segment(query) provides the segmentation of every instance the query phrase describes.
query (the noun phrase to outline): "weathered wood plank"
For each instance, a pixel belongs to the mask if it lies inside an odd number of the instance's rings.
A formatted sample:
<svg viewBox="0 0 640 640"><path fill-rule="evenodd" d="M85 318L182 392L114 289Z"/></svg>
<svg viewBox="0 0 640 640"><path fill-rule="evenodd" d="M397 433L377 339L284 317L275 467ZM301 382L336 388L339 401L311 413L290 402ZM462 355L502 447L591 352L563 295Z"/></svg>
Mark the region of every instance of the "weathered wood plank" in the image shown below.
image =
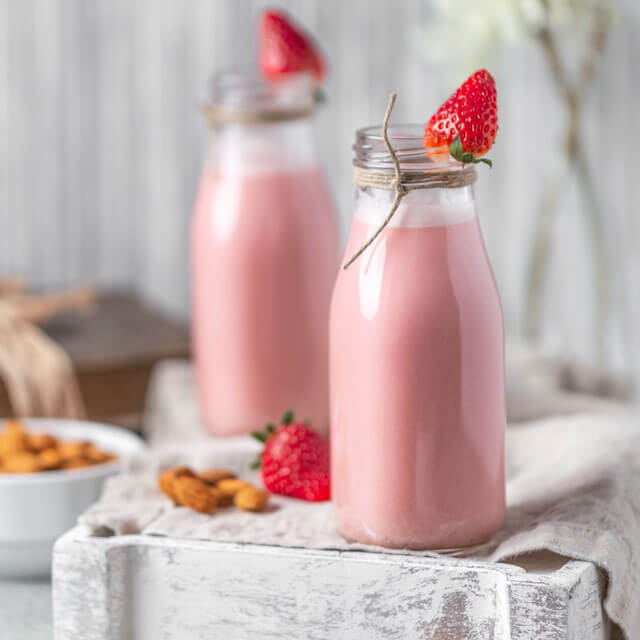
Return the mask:
<svg viewBox="0 0 640 640"><path fill-rule="evenodd" d="M78 528L60 539L54 552L54 621L57 640L72 640L81 634L85 640L155 640L164 636L189 640L203 637L239 640L252 638L322 640L400 639L405 640L562 640L604 640L607 636L603 625L597 574L590 563L570 561L555 570L529 571L512 565L370 553L302 550L277 547L176 540L146 536L126 536L111 538L89 538Z"/></svg>

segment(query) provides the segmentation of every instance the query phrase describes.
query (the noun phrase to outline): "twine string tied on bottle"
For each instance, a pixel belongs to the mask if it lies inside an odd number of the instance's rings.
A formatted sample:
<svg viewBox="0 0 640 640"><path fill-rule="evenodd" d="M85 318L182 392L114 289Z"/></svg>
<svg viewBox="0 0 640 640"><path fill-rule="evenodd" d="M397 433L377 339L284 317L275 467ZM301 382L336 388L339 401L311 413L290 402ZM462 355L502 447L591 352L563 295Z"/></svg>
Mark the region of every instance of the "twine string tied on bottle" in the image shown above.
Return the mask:
<svg viewBox="0 0 640 640"><path fill-rule="evenodd" d="M259 109L235 108L209 103L202 106L202 111L210 128L214 128L219 125L236 123L245 124L265 124L292 121L306 118L311 116L314 110L312 105L295 106Z"/></svg>
<svg viewBox="0 0 640 640"><path fill-rule="evenodd" d="M398 94L391 93L382 126L382 135L384 144L392 161L394 169L393 173L358 166L354 167L354 177L356 185L363 188L374 188L393 191L395 195L388 214L373 234L343 266L345 270L362 255L375 241L394 216L402 200L410 191L434 188L451 188L467 186L473 184L476 179L476 172L474 167L469 165L453 169L435 169L422 172L402 172L398 157L390 142L388 134L388 123Z"/></svg>

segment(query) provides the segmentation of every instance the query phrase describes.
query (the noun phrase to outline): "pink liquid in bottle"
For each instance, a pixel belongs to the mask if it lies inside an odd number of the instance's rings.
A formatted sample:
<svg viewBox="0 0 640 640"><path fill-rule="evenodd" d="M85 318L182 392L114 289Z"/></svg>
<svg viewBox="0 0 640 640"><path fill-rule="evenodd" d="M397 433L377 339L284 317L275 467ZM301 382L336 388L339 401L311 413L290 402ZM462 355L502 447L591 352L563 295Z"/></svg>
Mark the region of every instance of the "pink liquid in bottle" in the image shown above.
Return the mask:
<svg viewBox="0 0 640 640"><path fill-rule="evenodd" d="M285 409L292 408L301 419L309 417L320 432L328 429L328 313L331 291L338 265L338 234L334 208L324 177L315 160L308 121L280 123L226 125L215 137L215 157L202 177L193 215L191 234L192 260L193 336L200 404L205 424L215 435L233 435L261 428L266 421L276 421Z"/></svg>
<svg viewBox="0 0 640 640"><path fill-rule="evenodd" d="M496 285L485 251L470 188L415 191L406 196L391 223L374 244L348 270L340 272L333 295L330 334L332 492L340 530L350 540L389 547L424 549L458 548L484 542L500 527L504 516L504 440L505 420L502 311ZM360 191L345 256L350 257L372 234L389 209L392 193L371 189Z"/></svg>

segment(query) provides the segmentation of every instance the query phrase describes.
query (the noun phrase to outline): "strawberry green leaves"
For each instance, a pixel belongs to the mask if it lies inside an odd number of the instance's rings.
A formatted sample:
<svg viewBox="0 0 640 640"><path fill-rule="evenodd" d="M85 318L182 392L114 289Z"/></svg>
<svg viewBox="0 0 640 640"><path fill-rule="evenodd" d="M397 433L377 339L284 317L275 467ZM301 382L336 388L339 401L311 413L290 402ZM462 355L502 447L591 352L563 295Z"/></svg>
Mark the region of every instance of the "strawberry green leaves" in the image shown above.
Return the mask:
<svg viewBox="0 0 640 640"><path fill-rule="evenodd" d="M273 423L266 423L263 431L254 431L250 433L250 436L262 444L266 444L271 436L276 433L277 429ZM285 411L281 419L281 426L285 426L294 422L295 415L293 411L289 409L290 410ZM262 461L262 456L260 455L249 465L252 470L260 469Z"/></svg>
<svg viewBox="0 0 640 640"><path fill-rule="evenodd" d="M483 162L491 166L491 161L482 158L492 147L498 131L497 93L494 79L487 70L481 69L472 74L438 109L431 117L425 127L424 134L424 146L428 154L446 145L450 150L451 156L464 164Z"/></svg>
<svg viewBox="0 0 640 640"><path fill-rule="evenodd" d="M293 411L289 409L289 410L285 411L281 419L281 423L282 425L286 425L292 423L294 420L294 413Z"/></svg>
<svg viewBox="0 0 640 640"><path fill-rule="evenodd" d="M449 145L449 152L452 157L462 163L463 165L468 164L475 164L481 162L485 163L490 167L492 167L492 161L487 158L476 158L472 152L464 152L460 136L458 134Z"/></svg>

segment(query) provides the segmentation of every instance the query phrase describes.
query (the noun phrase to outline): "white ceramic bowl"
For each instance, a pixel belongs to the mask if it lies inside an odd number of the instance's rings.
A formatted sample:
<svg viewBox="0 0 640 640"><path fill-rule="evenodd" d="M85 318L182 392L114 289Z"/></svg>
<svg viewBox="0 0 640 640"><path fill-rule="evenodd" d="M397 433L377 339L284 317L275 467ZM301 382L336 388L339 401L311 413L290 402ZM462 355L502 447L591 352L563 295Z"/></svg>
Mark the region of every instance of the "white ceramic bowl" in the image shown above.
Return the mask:
<svg viewBox="0 0 640 640"><path fill-rule="evenodd" d="M119 456L117 461L74 470L21 474L0 474L0 577L36 577L49 575L50 570L52 546L57 538L75 525L78 516L99 498L104 480L120 470L123 459L144 450L145 446L138 437L119 428L90 422L49 419L26 419L25 423L29 431L43 431L62 439L91 441L104 450Z"/></svg>

